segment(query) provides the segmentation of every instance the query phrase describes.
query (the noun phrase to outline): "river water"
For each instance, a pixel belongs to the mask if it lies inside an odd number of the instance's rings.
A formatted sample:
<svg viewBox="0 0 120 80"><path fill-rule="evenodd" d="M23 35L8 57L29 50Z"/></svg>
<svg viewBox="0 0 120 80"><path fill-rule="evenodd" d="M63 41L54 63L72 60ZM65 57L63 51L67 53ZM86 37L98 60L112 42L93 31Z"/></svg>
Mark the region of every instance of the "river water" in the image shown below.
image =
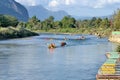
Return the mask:
<svg viewBox="0 0 120 80"><path fill-rule="evenodd" d="M40 34L42 35L28 38L17 39L7 40L0 41L0 80L96 80L96 75L99 68L105 61L106 60L105 53L109 51L113 51L115 49L116 45L108 41L107 38L102 38L100 39L94 36L90 35L83 35L87 38L84 40L73 40L81 35L67 35L57 34L59 35L51 34ZM55 43L57 46L57 48L53 49L48 49L48 45L51 43ZM60 47L60 43L63 41L64 41L68 44L64 47ZM70 38L65 41L66 40L63 40L64 37L68 38Z"/></svg>

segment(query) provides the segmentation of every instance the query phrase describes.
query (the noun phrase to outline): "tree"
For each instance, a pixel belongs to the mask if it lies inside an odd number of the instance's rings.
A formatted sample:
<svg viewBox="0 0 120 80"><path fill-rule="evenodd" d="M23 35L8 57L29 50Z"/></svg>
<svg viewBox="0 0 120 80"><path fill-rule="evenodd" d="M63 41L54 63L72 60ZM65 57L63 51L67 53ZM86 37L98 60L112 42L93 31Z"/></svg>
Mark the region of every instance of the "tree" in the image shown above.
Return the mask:
<svg viewBox="0 0 120 80"><path fill-rule="evenodd" d="M26 28L30 29L31 30L37 30L41 29L41 22L36 16L32 16L34 17L30 18L26 24Z"/></svg>
<svg viewBox="0 0 120 80"><path fill-rule="evenodd" d="M18 21L15 17L8 15L0 15L0 24L2 27L6 27L11 26L16 27L18 23Z"/></svg>
<svg viewBox="0 0 120 80"><path fill-rule="evenodd" d="M120 29L120 9L118 9L114 15L113 18L114 22L113 20L113 27L116 29Z"/></svg>
<svg viewBox="0 0 120 80"><path fill-rule="evenodd" d="M62 28L62 23L60 21L56 21L55 23L54 21L54 27L57 28Z"/></svg>
<svg viewBox="0 0 120 80"><path fill-rule="evenodd" d="M108 18L103 18L105 19L102 19L100 26L102 28L106 28L110 27L110 20L109 22Z"/></svg>
<svg viewBox="0 0 120 80"><path fill-rule="evenodd" d="M28 22L29 22L34 25L37 25L38 21L39 23L40 21L36 16L32 16L34 17L30 18Z"/></svg>
<svg viewBox="0 0 120 80"><path fill-rule="evenodd" d="M89 26L94 27L95 27L95 23L96 25L95 21L98 19L95 17L93 17L90 21L90 22Z"/></svg>
<svg viewBox="0 0 120 80"><path fill-rule="evenodd" d="M61 26L64 28L75 28L76 26L75 25L76 21L73 17L69 16L65 16L61 21L63 25Z"/></svg>
<svg viewBox="0 0 120 80"><path fill-rule="evenodd" d="M101 18L97 18L95 21L95 22L94 26L97 27L99 27L102 21L102 19Z"/></svg>
<svg viewBox="0 0 120 80"><path fill-rule="evenodd" d="M51 22L54 22L54 18L55 17L51 16L47 19Z"/></svg>
<svg viewBox="0 0 120 80"><path fill-rule="evenodd" d="M46 30L46 31L50 29L53 29L55 27L54 24L54 18L55 17L51 16L50 17L46 19L42 22L42 27L43 25L42 29Z"/></svg>

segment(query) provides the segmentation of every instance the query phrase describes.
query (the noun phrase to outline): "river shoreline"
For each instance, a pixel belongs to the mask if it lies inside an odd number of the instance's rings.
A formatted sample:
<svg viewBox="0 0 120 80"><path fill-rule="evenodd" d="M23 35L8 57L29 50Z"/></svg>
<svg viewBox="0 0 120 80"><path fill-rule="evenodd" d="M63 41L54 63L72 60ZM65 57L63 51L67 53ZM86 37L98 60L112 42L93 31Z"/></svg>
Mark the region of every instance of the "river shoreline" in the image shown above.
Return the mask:
<svg viewBox="0 0 120 80"><path fill-rule="evenodd" d="M120 34L115 34L120 32L118 31L114 31L116 32L112 32L110 38L109 36L109 41L113 42L120 43Z"/></svg>
<svg viewBox="0 0 120 80"><path fill-rule="evenodd" d="M34 36L44 33L48 33L49 35L49 33L54 34L62 34L75 35L82 34L80 35L84 34L93 35L100 37L98 38L104 38L105 37L109 38L110 35L109 34L106 30L106 32L100 32L103 30L99 30L89 29L91 30L86 29L86 30L81 32L80 30L73 29L72 31L67 29L65 29L69 31L68 32L64 31L62 30L64 29L56 30L52 30L54 29L46 31L42 30L35 31L29 30L22 28L23 29L18 29L11 27L13 28L9 27L11 28L7 28L4 30L5 29L1 30L0 31L0 40L12 39L16 38L20 38Z"/></svg>
<svg viewBox="0 0 120 80"><path fill-rule="evenodd" d="M39 34L28 30L23 28L16 28L11 27L7 28L1 28L0 31L0 40L5 40L10 39L21 38L33 36L35 36L39 35Z"/></svg>
<svg viewBox="0 0 120 80"><path fill-rule="evenodd" d="M86 34L93 35L97 36L101 38L103 37L107 37L107 39L110 35L112 31L109 27L108 29L106 28L99 28L101 29L97 28L93 28L87 29L89 28L82 28L80 29L72 28L73 29L69 28L61 29L63 28L59 29L52 29L45 31L47 30L36 30L32 32L43 33L47 33L60 34L71 34L69 35L76 34Z"/></svg>

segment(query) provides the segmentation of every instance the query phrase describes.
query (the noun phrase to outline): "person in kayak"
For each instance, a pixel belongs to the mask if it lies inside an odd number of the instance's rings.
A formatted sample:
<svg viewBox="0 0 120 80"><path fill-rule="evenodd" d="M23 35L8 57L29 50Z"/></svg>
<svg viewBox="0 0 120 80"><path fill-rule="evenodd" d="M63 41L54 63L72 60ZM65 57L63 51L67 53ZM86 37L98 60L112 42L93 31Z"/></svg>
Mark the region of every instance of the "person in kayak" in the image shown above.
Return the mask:
<svg viewBox="0 0 120 80"><path fill-rule="evenodd" d="M48 47L50 49L56 48L56 47L55 43L51 43Z"/></svg>
<svg viewBox="0 0 120 80"><path fill-rule="evenodd" d="M61 42L61 46L63 47L63 46L67 45L66 42Z"/></svg>

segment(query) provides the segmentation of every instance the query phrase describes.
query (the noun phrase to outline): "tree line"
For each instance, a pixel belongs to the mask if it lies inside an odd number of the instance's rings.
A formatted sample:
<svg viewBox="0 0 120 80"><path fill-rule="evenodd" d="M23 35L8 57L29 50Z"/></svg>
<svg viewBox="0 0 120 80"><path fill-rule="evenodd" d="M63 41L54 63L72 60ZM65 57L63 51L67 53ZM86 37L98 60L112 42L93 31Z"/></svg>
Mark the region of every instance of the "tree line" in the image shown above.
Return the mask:
<svg viewBox="0 0 120 80"><path fill-rule="evenodd" d="M69 16L64 16L62 20L58 21L55 21L53 16L51 16L43 21L41 21L35 16L34 16L27 21L29 22L23 23L25 22L20 22L18 25L25 28L36 31L37 30L41 30L48 31L52 29L55 30L59 29L63 29L63 30L65 29L70 30L74 29L74 30L89 29L101 28L105 29L109 28L115 30L119 29L120 23L118 20L120 17L117 15L120 15L120 9L118 13L118 10L115 15L110 18L100 18L94 17L91 19L80 20L76 20L76 19L68 15Z"/></svg>
<svg viewBox="0 0 120 80"><path fill-rule="evenodd" d="M111 30L120 30L120 9L119 9L117 10L116 10L112 16L110 18L106 17L107 18L94 17L90 19L81 20L77 20L74 18L68 15L69 16L64 16L62 20L58 21L55 21L53 16L51 16L43 21L39 20L36 16L34 16L27 21L29 22L21 22L19 21L14 17L4 15L0 15L0 26L2 27L6 27L10 26L17 27L25 28L33 31L40 30L40 31L42 30L47 31L52 30L56 30L61 29L66 31L64 32L70 32L73 30L71 29L84 32L85 30L89 30L88 31L92 29L94 29L90 32L93 32L93 30L96 31L95 29L102 30L110 29Z"/></svg>
<svg viewBox="0 0 120 80"><path fill-rule="evenodd" d="M0 18L0 40L3 39L19 38L31 36L38 35L37 33L33 32L30 31L24 28L20 27L18 27L18 24L21 22L17 21L19 20L15 18L15 17L7 15L2 15L1 13Z"/></svg>
<svg viewBox="0 0 120 80"><path fill-rule="evenodd" d="M110 28L108 27L112 26L112 23L110 19L106 18L102 19L103 18L99 18L93 17L92 19L88 20L89 19L83 20L77 20L74 18L70 16L67 16L63 17L63 19L59 21L54 21L54 17L52 16L51 16L47 19L43 20L45 21L41 21L35 16L32 17L32 19L31 17L27 23L19 23L19 25L20 25L31 30L46 30L46 31L50 29L55 29L64 28L62 29L69 28L75 28L73 29L77 28L75 29L86 28L96 28L94 27L99 28L97 27L106 28Z"/></svg>

